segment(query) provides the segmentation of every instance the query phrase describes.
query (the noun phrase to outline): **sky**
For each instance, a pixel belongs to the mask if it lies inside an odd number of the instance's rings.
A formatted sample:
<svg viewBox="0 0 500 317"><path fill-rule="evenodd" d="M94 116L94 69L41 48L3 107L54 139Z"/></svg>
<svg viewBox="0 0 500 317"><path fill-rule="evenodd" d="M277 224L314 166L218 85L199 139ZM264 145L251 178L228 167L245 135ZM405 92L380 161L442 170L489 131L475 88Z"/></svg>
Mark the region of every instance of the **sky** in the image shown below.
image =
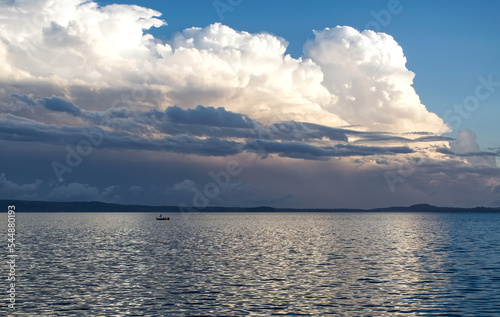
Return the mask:
<svg viewBox="0 0 500 317"><path fill-rule="evenodd" d="M498 1L312 1L251 1L247 0L114 2L29 0L0 2L0 198L53 201L99 201L128 204L193 206L264 206L302 208L368 208L425 203L441 206L500 206L500 59L500 23L496 15L500 8Z"/></svg>

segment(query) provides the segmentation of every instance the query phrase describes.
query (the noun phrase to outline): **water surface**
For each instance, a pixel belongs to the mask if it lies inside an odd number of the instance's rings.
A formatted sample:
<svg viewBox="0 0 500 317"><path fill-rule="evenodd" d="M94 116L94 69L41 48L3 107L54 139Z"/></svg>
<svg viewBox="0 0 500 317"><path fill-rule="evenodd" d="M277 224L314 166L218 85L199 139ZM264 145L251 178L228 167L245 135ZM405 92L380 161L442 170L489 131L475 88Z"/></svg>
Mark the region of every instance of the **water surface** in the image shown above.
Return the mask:
<svg viewBox="0 0 500 317"><path fill-rule="evenodd" d="M51 316L229 316L242 315L265 316L281 315L298 316L412 316L416 315L495 316L500 312L500 213L370 213L217 213L195 214L170 214L171 221L156 221L153 213L17 213L17 249L19 255L17 277L17 300L15 312L7 308L7 295L4 290L0 314ZM6 232L6 215L0 221ZM7 272L6 264L1 267Z"/></svg>

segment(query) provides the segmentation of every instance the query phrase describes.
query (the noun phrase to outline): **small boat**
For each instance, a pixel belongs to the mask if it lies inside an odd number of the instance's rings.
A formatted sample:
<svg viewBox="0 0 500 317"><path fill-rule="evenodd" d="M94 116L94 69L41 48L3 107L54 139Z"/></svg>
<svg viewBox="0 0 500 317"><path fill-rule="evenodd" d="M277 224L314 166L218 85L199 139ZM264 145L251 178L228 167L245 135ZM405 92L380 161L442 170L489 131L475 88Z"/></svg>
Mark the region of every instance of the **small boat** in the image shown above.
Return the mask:
<svg viewBox="0 0 500 317"><path fill-rule="evenodd" d="M159 217L156 217L156 220L169 220L169 217L162 217L162 215L161 213Z"/></svg>

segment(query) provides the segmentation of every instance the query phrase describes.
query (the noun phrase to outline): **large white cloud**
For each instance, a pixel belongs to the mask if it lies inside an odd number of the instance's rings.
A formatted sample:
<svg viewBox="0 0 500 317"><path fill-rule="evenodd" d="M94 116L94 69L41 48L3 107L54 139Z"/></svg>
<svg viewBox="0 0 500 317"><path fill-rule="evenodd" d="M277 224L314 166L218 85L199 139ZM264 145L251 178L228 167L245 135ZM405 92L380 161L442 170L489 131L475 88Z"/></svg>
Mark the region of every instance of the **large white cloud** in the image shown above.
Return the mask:
<svg viewBox="0 0 500 317"><path fill-rule="evenodd" d="M405 67L406 60L401 47L391 36L384 33L376 33L370 30L360 32L350 27L337 26L331 29L327 28L321 31L314 31L315 38L307 42L304 48L305 54L321 67L324 74L323 84L330 92L338 97L338 101L324 107L352 124L359 124L377 130L398 132L405 131L429 131L438 133L443 126L443 120L436 115L428 111L425 106L421 104L418 96L412 86L414 74Z"/></svg>
<svg viewBox="0 0 500 317"><path fill-rule="evenodd" d="M12 5L0 5L1 59L7 63L2 63L2 76L4 80L21 79L39 81L50 80L69 85L97 83L119 83L119 75L111 82L114 72L120 69L120 75L126 74L127 71L133 71L137 66L134 59L148 52L146 45L151 36L143 35L143 29L148 29L154 26L161 26L164 22L155 18L161 14L153 10L136 6L118 5L99 7L96 3L78 0L56 1L43 0L39 1L17 1Z"/></svg>
<svg viewBox="0 0 500 317"><path fill-rule="evenodd" d="M315 32L315 38L306 44L304 58L295 59L285 54L287 43L284 39L265 33L253 34L237 31L218 23L202 28L191 28L178 33L167 43L160 42L143 30L167 24L158 19L159 12L137 6L123 5L99 6L95 3L81 0L59 1L35 1L17 1L10 5L0 5L0 79L4 94L9 93L30 94L36 97L46 97L48 91L93 109L106 109L121 103L127 103L129 107L156 107L162 109L174 105L186 108L200 105L217 107L221 106L265 123L287 120L306 121L333 126L350 124L363 126L369 129L397 132L421 131L442 132L443 121L422 105L412 86L413 73L406 69L404 55L400 46L388 35L369 31L359 32L349 27L338 27Z"/></svg>
<svg viewBox="0 0 500 317"><path fill-rule="evenodd" d="M172 52L165 52L161 55L172 62L165 65L164 74L173 74L175 78L175 91L170 95L177 104L187 103L191 106L199 104L216 106L223 105L230 110L247 114L256 119L267 123L285 120L304 120L333 125L346 124L344 120L322 108L322 104L330 103L334 98L321 83L323 75L319 67L310 60L294 59L285 54L287 42L270 34L250 34L246 32L238 32L224 25L214 24L203 29L197 28L188 29L177 35L172 42Z"/></svg>

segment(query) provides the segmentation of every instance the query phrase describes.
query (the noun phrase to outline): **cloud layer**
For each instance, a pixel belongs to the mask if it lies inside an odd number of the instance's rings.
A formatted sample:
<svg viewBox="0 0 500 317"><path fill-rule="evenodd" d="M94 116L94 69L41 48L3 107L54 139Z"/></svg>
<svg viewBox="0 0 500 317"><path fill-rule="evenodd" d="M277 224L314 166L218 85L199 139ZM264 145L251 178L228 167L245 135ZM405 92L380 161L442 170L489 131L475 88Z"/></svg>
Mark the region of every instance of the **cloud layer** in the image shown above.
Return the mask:
<svg viewBox="0 0 500 317"><path fill-rule="evenodd" d="M74 0L63 1L33 0L2 2L0 8L0 143L4 147L0 153L4 170L0 170L0 197L8 198L66 200L100 200L132 203L175 204L192 202L193 196L215 181L212 175L225 171L229 162L238 162L242 174L233 175L208 204L227 206L265 204L292 207L373 207L424 202L452 205L459 196L459 205L467 205L469 201L495 203L500 192L499 172L494 160L498 153L480 151L474 131L461 131L456 140L440 135L448 129L443 120L424 106L412 86L414 75L407 67L403 49L390 35L340 26L315 31L304 45L304 56L295 59L286 54L287 40L265 32L253 34L217 23L204 27L181 30L164 42L147 33L152 27L168 27L159 12L138 6L126 5L101 6L92 1ZM53 162L66 163L79 152L80 160L67 163L63 181L54 175ZM35 147L43 164L26 172L24 168ZM386 171L393 174L393 184L387 183Z"/></svg>
<svg viewBox="0 0 500 317"><path fill-rule="evenodd" d="M64 114L70 117L79 119L93 127L91 131L88 126L66 125L58 126L10 114L0 114L0 138L4 140L12 140L28 142L39 142L62 145L78 143L84 135L91 133L99 135L99 146L109 148L166 151L178 153L214 156L224 156L247 152L257 153L265 157L270 154L288 157L308 159L324 159L335 157L406 154L415 152L407 146L368 146L368 144L382 140L395 143L428 142L419 138L407 138L386 133L363 132L342 128L331 128L324 126L300 122L288 121L267 125L251 119L245 115L231 112L225 109L199 106L193 109L184 109L174 106L161 111L155 109L147 110L131 110L124 108L111 108L104 111L91 111L85 110L67 100L57 97L34 99L26 95L12 95L20 102L31 108L43 108L51 114ZM436 137L431 142L442 142L449 139ZM348 141L351 136L356 137L356 145Z"/></svg>
<svg viewBox="0 0 500 317"><path fill-rule="evenodd" d="M359 32L349 26L337 27L314 32L315 37L305 45L303 58L295 59L285 54L287 43L284 39L265 33L253 34L237 31L218 23L202 28L190 28L176 34L170 41L163 43L143 31L167 24L159 19L160 12L136 6L124 5L100 6L93 2L73 0L61 2L41 0L0 5L0 79L5 93L31 94L35 98L57 95L77 103L86 109L103 110L125 104L129 108L153 108L162 110L175 105L184 109L193 108L199 105L221 107L267 124L290 120L310 122L329 126L360 125L366 129L396 132L429 131L436 133L443 130L443 121L422 105L412 86L413 73L404 67L406 60L400 47L390 35L369 31Z"/></svg>

